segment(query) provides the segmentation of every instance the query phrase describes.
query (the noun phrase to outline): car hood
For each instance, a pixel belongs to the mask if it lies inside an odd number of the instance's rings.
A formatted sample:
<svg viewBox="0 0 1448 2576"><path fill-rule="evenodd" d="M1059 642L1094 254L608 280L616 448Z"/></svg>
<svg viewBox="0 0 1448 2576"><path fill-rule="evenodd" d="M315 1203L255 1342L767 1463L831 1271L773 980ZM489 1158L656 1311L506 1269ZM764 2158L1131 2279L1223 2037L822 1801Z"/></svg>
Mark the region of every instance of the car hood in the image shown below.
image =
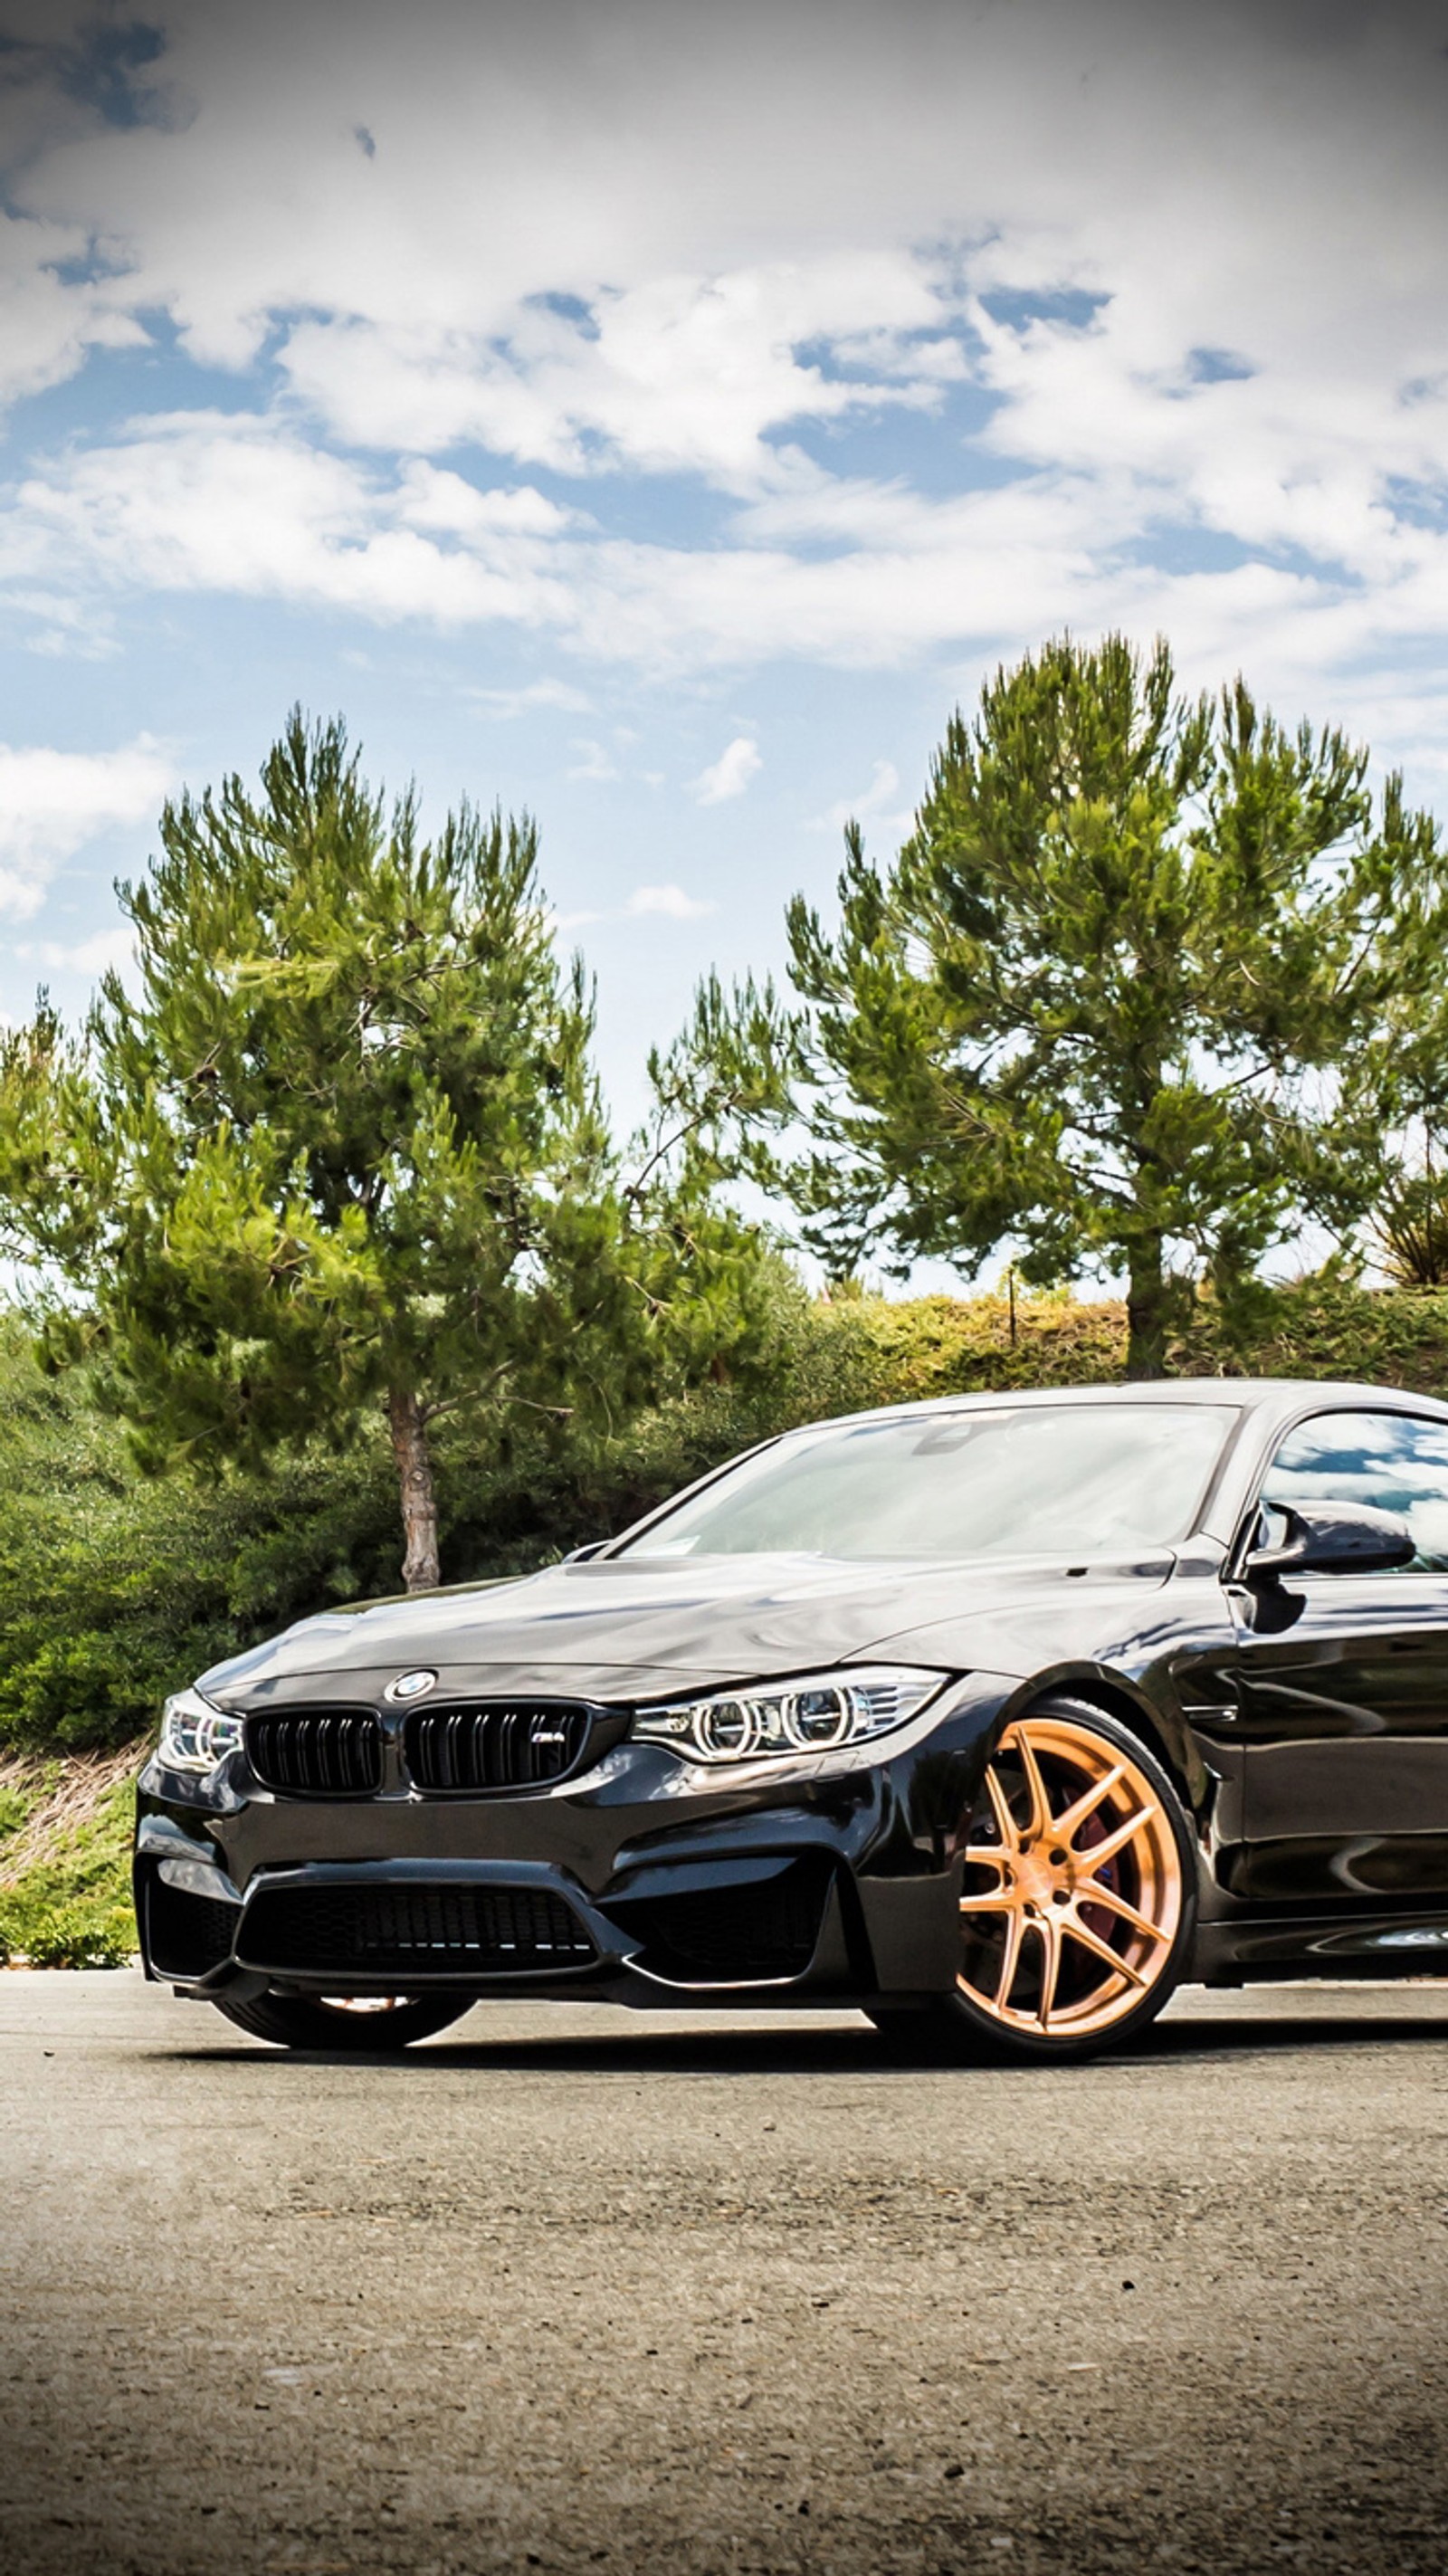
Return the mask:
<svg viewBox="0 0 1448 2576"><path fill-rule="evenodd" d="M445 1686L629 1700L680 1689L785 1674L885 1652L948 1669L1020 1670L1020 1629L1057 1602L1111 1590L1165 1581L1174 1561L1167 1553L1146 1562L1081 1569L1027 1558L955 1564L844 1563L799 1557L716 1557L680 1563L637 1556L560 1565L529 1577L379 1602L313 1617L200 1677L206 1694L228 1708L262 1705L279 1696L374 1696L391 1678L413 1669L435 1670ZM1008 1641L1014 1660L998 1660Z"/></svg>

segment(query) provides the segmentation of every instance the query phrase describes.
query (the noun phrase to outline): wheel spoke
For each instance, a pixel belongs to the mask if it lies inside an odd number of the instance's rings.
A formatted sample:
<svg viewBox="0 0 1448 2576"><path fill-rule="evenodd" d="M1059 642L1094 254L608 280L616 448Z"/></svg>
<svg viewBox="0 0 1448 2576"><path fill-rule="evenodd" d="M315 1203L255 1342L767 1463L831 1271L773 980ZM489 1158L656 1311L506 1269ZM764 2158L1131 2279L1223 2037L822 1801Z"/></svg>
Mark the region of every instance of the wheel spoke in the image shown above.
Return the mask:
<svg viewBox="0 0 1448 2576"><path fill-rule="evenodd" d="M1018 1843L1018 1830L1002 1785L992 1763L987 1766L985 1778L1003 1849L1014 1850Z"/></svg>
<svg viewBox="0 0 1448 2576"><path fill-rule="evenodd" d="M1004 1870L1007 1856L998 1844L967 1845L961 1856L967 1865L993 1868L999 1872Z"/></svg>
<svg viewBox="0 0 1448 2576"><path fill-rule="evenodd" d="M1154 1810L1148 1806L1144 1806L1106 1835L1100 1843L1091 1845L1087 1856L1094 1874L1111 1859L1118 1855L1153 1818Z"/></svg>
<svg viewBox="0 0 1448 2576"><path fill-rule="evenodd" d="M1035 1752L1023 1726L1016 1735L1016 1746L1025 1776L1031 1803L1030 1814L1025 1830L1026 1836L1032 1839L1045 1835L1052 1825L1051 1811L1047 1792Z"/></svg>
<svg viewBox="0 0 1448 2576"><path fill-rule="evenodd" d="M1017 1970L1021 1943L1022 1917L1019 1911L1012 1911L1007 1917L1007 1927L1001 1968L995 1994L995 2002L998 2010L1006 2007Z"/></svg>
<svg viewBox="0 0 1448 2576"><path fill-rule="evenodd" d="M1069 1845L1084 1822L1122 1782L1126 1775L1123 1767L1118 1765L1085 1790L1068 1809L1054 1821L1053 1831L1060 1843Z"/></svg>
<svg viewBox="0 0 1448 2576"><path fill-rule="evenodd" d="M1015 1910L1011 1895L1003 1887L978 1894L963 1895L959 1901L959 1910L963 1914L1011 1912Z"/></svg>
<svg viewBox="0 0 1448 2576"><path fill-rule="evenodd" d="M1062 1954L1061 1926L1055 1918L1041 1918L1034 1927L1040 1938L1043 1953L1039 2019L1043 2032L1049 2029L1051 2013L1054 2007Z"/></svg>
<svg viewBox="0 0 1448 2576"><path fill-rule="evenodd" d="M1062 1928L1067 1935L1108 1965L1133 1986L1143 1989L1147 1980L1104 1940L1081 1921L1078 1915L1073 1914L1064 1918Z"/></svg>
<svg viewBox="0 0 1448 2576"><path fill-rule="evenodd" d="M1102 1905L1126 1923L1142 1937L1157 1943L1163 1943L1169 1935L1146 1915L1113 1890L1092 1880L1079 1882L1076 1889L1076 1907L1089 1903Z"/></svg>

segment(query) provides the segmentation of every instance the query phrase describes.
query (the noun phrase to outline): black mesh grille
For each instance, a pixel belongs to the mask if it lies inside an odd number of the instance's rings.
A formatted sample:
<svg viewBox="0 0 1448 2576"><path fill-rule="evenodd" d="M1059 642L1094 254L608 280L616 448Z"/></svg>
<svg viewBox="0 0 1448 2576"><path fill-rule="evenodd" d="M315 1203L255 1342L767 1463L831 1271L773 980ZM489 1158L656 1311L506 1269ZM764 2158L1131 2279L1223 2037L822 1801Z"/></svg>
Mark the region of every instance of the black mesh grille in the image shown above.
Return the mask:
<svg viewBox="0 0 1448 2576"><path fill-rule="evenodd" d="M329 1886L259 1891L248 1907L239 1951L248 1964L277 1971L313 1972L352 1971L371 1975L493 1972L579 1966L597 1955L583 1924L564 1900L545 1889L417 1885L381 1887Z"/></svg>
<svg viewBox="0 0 1448 2576"><path fill-rule="evenodd" d="M582 1759L593 1727L593 1711L577 1704L520 1701L430 1707L409 1714L405 1731L405 1762L415 1786L427 1793L465 1792L545 1784L567 1775Z"/></svg>
<svg viewBox="0 0 1448 2576"><path fill-rule="evenodd" d="M234 1930L240 1918L238 1907L221 1900L173 1887L153 1873L148 1882L145 1901L147 1944L152 1967L165 1976L187 1979L202 1977L230 1957Z"/></svg>
<svg viewBox="0 0 1448 2576"><path fill-rule="evenodd" d="M377 1793L382 1779L382 1730L378 1718L368 1710L345 1709L279 1710L248 1718L245 1731L246 1753L252 1769L262 1784L289 1796L364 1796Z"/></svg>
<svg viewBox="0 0 1448 2576"><path fill-rule="evenodd" d="M829 1863L806 1855L767 1879L607 1906L610 1915L643 1937L642 1966L689 1983L737 1983L780 1980L804 1974L817 1948L831 1875Z"/></svg>

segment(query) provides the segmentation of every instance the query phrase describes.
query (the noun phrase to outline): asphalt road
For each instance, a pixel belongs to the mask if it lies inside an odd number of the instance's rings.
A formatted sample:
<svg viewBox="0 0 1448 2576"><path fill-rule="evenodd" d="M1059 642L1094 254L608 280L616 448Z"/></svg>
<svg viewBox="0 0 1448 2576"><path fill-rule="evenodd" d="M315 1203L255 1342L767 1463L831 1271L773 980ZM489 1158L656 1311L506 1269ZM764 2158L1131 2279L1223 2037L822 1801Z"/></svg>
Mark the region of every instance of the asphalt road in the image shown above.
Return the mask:
<svg viewBox="0 0 1448 2576"><path fill-rule="evenodd" d="M883 2062L867 2025L496 2006L395 2064L285 2058L130 1975L0 1975L5 2215L0 2297L0 2561L11 2576L228 2576L564 2569L718 2571L1171 2570L1444 2571L1448 2553L1448 1985L1182 1997L1149 2055L1072 2072L908 2070Z"/></svg>

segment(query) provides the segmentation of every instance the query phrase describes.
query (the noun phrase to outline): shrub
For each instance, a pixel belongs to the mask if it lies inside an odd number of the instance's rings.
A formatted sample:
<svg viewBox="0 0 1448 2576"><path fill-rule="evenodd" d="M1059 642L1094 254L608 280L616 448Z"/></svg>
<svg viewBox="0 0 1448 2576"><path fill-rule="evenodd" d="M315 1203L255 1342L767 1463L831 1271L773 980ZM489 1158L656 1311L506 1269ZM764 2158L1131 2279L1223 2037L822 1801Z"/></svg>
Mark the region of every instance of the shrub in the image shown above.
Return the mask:
<svg viewBox="0 0 1448 2576"><path fill-rule="evenodd" d="M117 1892L102 1902L56 1907L28 1899L23 1890L12 1896L0 1896L0 1960L18 1959L40 1969L109 1969L127 1966L137 1947L136 1927L128 1896Z"/></svg>
<svg viewBox="0 0 1448 2576"><path fill-rule="evenodd" d="M134 1805L130 1774L142 1748L135 1746L104 1761L92 1757L11 1759L0 1782L0 1961L19 1957L38 1967L110 1967L122 1965L136 1950L136 1932L130 1894L130 1851Z"/></svg>

